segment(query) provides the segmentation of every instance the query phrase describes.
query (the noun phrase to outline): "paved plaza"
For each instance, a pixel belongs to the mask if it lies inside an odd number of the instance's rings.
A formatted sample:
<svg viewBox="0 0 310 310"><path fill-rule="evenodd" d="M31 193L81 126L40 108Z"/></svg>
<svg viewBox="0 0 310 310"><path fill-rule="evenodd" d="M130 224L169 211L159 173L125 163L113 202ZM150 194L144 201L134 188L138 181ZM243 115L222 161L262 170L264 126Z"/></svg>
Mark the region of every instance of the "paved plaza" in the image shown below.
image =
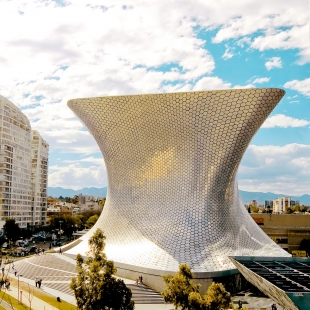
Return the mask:
<svg viewBox="0 0 310 310"><path fill-rule="evenodd" d="M63 300L75 305L75 299L72 291L69 286L72 277L76 276L76 268L75 261L65 255L55 254L44 254L44 255L29 257L14 263L15 267L20 275L20 280L29 284L35 287L35 277L39 277L43 279L42 285L41 289L46 292L56 297L58 296ZM126 285L132 289L133 295L133 299L136 305L134 309L141 310L172 310L174 305L168 304L164 304L163 300L159 294L146 286L140 285L137 286L133 280L123 279ZM235 305L237 304L238 300L241 300L246 307L251 310L270 309L273 302L270 298L255 296L247 292L244 296L234 296L232 299ZM42 301L35 299L33 309L45 309L41 306L44 304L46 310L53 308ZM12 285L12 296L17 297L17 288ZM284 310L279 305L277 310ZM11 275L12 279L16 278L12 273Z"/></svg>
<svg viewBox="0 0 310 310"><path fill-rule="evenodd" d="M42 289L52 295L60 297L70 303L75 305L75 300L73 292L70 288L70 284L72 277L76 276L76 261L64 255L56 254L45 254L23 259L14 263L16 269L21 276L20 279L27 282L35 287L35 278L37 277L42 279ZM136 304L149 304L164 305L164 302L160 294L144 285L136 285L134 280L123 279L127 287L128 287L132 290L133 298ZM7 269L10 267L7 264ZM169 308L161 308L163 309L170 309ZM136 309L140 309L137 306Z"/></svg>

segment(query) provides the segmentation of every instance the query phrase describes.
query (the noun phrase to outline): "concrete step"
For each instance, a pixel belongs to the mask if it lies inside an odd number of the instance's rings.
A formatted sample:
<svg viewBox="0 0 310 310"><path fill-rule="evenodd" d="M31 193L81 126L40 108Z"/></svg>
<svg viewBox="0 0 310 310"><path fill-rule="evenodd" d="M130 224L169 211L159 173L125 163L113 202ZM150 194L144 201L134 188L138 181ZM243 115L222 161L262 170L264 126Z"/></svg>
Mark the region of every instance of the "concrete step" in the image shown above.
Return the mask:
<svg viewBox="0 0 310 310"><path fill-rule="evenodd" d="M140 285L132 284L127 284L126 286L131 289L132 293L132 298L136 304L165 304L164 300L160 294L144 284L138 284Z"/></svg>
<svg viewBox="0 0 310 310"><path fill-rule="evenodd" d="M33 280L37 277L41 277L43 280L43 286L59 291L68 295L73 296L73 292L69 287L71 279L76 275L76 268L75 264L70 263L65 260L63 260L61 255L56 255L46 254L41 256L37 256L16 262L15 265L22 277ZM132 298L136 304L164 304L164 300L160 294L144 284L127 284L126 286L132 290Z"/></svg>

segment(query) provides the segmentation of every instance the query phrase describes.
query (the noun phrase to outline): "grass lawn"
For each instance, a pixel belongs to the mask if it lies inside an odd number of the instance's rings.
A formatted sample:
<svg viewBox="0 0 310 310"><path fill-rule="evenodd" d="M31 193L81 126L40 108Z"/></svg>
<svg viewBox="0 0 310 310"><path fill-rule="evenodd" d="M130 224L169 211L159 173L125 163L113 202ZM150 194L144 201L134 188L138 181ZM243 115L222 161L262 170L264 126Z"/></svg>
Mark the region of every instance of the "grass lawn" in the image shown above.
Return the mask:
<svg viewBox="0 0 310 310"><path fill-rule="evenodd" d="M10 305L12 305L15 309L20 310L27 310L31 309L27 306L18 302L18 300L2 291L0 291L0 301L4 300L5 301ZM0 309L6 309L2 307L0 303Z"/></svg>
<svg viewBox="0 0 310 310"><path fill-rule="evenodd" d="M31 294L49 304L57 309L66 310L77 310L76 306L69 303L63 300L59 303L56 298L58 297L56 297L51 295L35 287L31 286L30 285L30 290ZM20 281L20 290L22 290L26 293L27 292L28 293L29 291L29 287L27 283ZM17 287L17 280L13 278L10 278L11 284L15 287ZM24 309L29 309L27 308L21 308ZM27 303L26 299L25 302Z"/></svg>

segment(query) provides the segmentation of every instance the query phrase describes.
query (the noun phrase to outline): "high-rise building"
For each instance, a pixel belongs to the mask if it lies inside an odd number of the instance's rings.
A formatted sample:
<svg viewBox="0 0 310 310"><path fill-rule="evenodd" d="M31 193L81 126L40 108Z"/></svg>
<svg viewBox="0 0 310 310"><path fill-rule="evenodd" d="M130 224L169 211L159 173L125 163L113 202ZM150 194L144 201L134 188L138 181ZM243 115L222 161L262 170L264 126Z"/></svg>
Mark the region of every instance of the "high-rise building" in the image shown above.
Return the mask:
<svg viewBox="0 0 310 310"><path fill-rule="evenodd" d="M32 155L31 150L31 127L28 119L15 105L4 97L0 96L0 226L3 226L7 218L14 218L17 224L22 228L26 228L30 225L34 225L34 199L31 179L35 175L32 175L31 168ZM45 218L47 216L40 216ZM46 197L46 188L45 195Z"/></svg>
<svg viewBox="0 0 310 310"><path fill-rule="evenodd" d="M274 200L273 201L273 212L276 213L285 213L289 207L299 206L299 201L295 200L291 200L291 198L289 197L279 197L278 199Z"/></svg>
<svg viewBox="0 0 310 310"><path fill-rule="evenodd" d="M32 196L33 218L33 225L46 225L47 207L47 183L48 161L48 157L49 145L47 144L36 130L31 130L31 155L32 159L31 166L31 174Z"/></svg>
<svg viewBox="0 0 310 310"><path fill-rule="evenodd" d="M267 208L273 208L273 200L265 200L264 206L265 210Z"/></svg>

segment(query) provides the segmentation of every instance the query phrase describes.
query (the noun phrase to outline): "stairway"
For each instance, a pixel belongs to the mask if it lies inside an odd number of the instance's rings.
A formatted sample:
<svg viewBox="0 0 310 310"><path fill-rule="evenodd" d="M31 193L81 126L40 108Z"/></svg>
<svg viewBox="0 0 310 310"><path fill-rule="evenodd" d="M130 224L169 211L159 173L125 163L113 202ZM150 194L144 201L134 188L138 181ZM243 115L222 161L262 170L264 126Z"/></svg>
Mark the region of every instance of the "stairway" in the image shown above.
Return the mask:
<svg viewBox="0 0 310 310"><path fill-rule="evenodd" d="M162 296L147 286L143 284L135 285L137 284L126 284L127 287L131 289L132 293L132 300L134 300L135 304L163 304L165 303Z"/></svg>
<svg viewBox="0 0 310 310"><path fill-rule="evenodd" d="M73 296L73 292L70 288L70 282L72 277L76 276L76 270L75 261L69 262L63 255L49 254L44 254L46 255L35 256L24 259L14 263L15 267L17 268L19 273L23 275L22 277L33 281L33 286L35 277L41 277L43 280L43 287L49 288L60 291L65 294ZM132 293L132 298L136 304L164 304L164 301L161 295L144 284L135 285L133 280L130 284L125 282L127 287L131 289Z"/></svg>

